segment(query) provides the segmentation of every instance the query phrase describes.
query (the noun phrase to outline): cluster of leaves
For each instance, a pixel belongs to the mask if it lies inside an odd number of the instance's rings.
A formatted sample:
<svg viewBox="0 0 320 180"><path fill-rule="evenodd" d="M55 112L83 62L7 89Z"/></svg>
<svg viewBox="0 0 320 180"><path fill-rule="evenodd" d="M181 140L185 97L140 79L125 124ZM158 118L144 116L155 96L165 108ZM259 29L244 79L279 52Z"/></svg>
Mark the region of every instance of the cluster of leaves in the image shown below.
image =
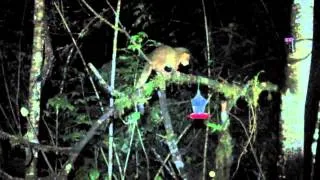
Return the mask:
<svg viewBox="0 0 320 180"><path fill-rule="evenodd" d="M86 101L95 100L95 97L88 97L84 99L78 97L80 94L76 91L72 92L72 97L68 97L68 96L64 94L62 95L58 95L54 97L49 99L47 105L48 109L44 111L45 117L49 119L55 117L57 121L59 127L63 127L64 128L59 128L60 132L59 132L61 140L63 141L63 143L71 144L78 141L82 138L86 131L86 129L92 125L92 122L88 113L85 109L89 107ZM48 124L49 131L56 131L52 128L56 126L53 124ZM45 122L50 122L49 120ZM88 127L84 129L83 127Z"/></svg>
<svg viewBox="0 0 320 180"><path fill-rule="evenodd" d="M74 179L77 180L98 180L101 175L98 169L94 168L91 168L87 169L89 168L85 166L83 166L79 168L75 174L75 175ZM103 179L106 180L108 179L106 174Z"/></svg>

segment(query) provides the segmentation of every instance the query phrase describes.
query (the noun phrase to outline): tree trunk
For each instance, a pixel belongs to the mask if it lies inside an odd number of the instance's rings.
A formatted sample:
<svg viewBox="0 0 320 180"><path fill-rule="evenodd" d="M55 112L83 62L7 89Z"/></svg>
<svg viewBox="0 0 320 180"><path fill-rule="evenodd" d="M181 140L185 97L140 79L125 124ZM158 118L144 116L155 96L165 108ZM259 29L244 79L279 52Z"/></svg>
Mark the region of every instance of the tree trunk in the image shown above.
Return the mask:
<svg viewBox="0 0 320 180"><path fill-rule="evenodd" d="M288 55L286 88L282 95L282 109L281 114L283 141L283 156L280 160L283 164L281 165L283 174L282 175L287 179L302 179L303 162L304 130L304 120L306 99L309 77L312 52L313 28L313 0L295 0L292 6L292 16L291 23L294 40L290 49L291 50Z"/></svg>
<svg viewBox="0 0 320 180"><path fill-rule="evenodd" d="M41 68L43 63L44 31L44 13L45 7L44 0L34 0L34 29L33 42L32 59L30 72L29 87L29 95L28 99L29 107L29 124L26 135L25 135L27 139L31 142L39 143L37 138L39 130L38 131L40 116L40 108L41 86L42 83L41 78ZM26 179L37 179L37 166L38 152L30 148L26 148L26 164L30 163L30 165L27 169L25 175Z"/></svg>

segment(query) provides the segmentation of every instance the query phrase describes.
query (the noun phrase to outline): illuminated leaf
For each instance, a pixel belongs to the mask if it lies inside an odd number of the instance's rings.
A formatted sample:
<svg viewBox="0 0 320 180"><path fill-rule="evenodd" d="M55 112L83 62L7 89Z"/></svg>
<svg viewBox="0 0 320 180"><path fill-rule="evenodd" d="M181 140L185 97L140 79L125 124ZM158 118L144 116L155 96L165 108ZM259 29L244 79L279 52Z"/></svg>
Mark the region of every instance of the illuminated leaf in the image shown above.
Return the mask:
<svg viewBox="0 0 320 180"><path fill-rule="evenodd" d="M128 120L129 124L131 124L135 123L139 120L141 116L139 112L134 112L128 116Z"/></svg>
<svg viewBox="0 0 320 180"><path fill-rule="evenodd" d="M29 113L28 109L24 107L23 106L20 110L20 112L23 117L27 117Z"/></svg>
<svg viewBox="0 0 320 180"><path fill-rule="evenodd" d="M95 180L99 179L100 174L98 170L96 169L90 169L89 174L89 176L90 180Z"/></svg>

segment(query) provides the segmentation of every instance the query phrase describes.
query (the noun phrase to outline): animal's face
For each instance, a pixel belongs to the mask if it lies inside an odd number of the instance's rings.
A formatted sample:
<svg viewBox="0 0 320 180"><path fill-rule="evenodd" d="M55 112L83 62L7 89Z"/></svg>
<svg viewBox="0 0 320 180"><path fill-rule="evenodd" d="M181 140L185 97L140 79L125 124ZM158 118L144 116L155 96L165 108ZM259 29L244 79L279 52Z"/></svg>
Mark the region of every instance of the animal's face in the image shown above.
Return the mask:
<svg viewBox="0 0 320 180"><path fill-rule="evenodd" d="M189 53L183 53L182 55L181 53L180 62L183 66L185 66L189 65L190 55Z"/></svg>

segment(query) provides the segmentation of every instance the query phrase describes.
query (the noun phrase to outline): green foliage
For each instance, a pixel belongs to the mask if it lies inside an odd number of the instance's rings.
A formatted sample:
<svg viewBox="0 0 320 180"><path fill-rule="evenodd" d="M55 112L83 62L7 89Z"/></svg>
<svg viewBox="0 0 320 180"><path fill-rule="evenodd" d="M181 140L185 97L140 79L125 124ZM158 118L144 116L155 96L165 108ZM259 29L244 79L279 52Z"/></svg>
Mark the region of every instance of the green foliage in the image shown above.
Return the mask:
<svg viewBox="0 0 320 180"><path fill-rule="evenodd" d="M149 82L145 84L144 89L144 95L147 96L151 96L155 88L155 82L153 81L149 81Z"/></svg>
<svg viewBox="0 0 320 180"><path fill-rule="evenodd" d="M254 105L252 106L256 108L258 105L258 99L260 94L263 90L263 88L261 88L261 85L258 79L258 73L253 79L248 82L245 91L246 89L246 93L245 97L248 103Z"/></svg>
<svg viewBox="0 0 320 180"><path fill-rule="evenodd" d="M81 167L76 171L74 179L77 180L90 180L88 174L88 167L83 166Z"/></svg>
<svg viewBox="0 0 320 180"><path fill-rule="evenodd" d="M218 146L217 147L215 151L216 155L216 160L215 158L216 165L220 166L225 164L226 161L229 161L232 156L232 150L233 146L231 142L232 142L232 139L228 131L224 131L221 135Z"/></svg>
<svg viewBox="0 0 320 180"><path fill-rule="evenodd" d="M163 180L163 178L162 177L158 175L159 176L157 176L153 179L158 180Z"/></svg>
<svg viewBox="0 0 320 180"><path fill-rule="evenodd" d="M92 122L87 114L78 114L75 121L75 124L79 124L79 125L81 124L92 125Z"/></svg>
<svg viewBox="0 0 320 180"><path fill-rule="evenodd" d="M236 86L222 83L220 84L219 85L219 91L222 92L224 96L232 102L236 102L236 101L239 97L241 90L241 89Z"/></svg>
<svg viewBox="0 0 320 180"><path fill-rule="evenodd" d="M127 47L127 49L133 52L138 52L138 54L140 49L141 51L144 47L149 46L158 46L160 43L154 40L150 39L148 39L148 35L144 32L139 32L136 34L131 36L129 44Z"/></svg>
<svg viewBox="0 0 320 180"><path fill-rule="evenodd" d="M133 54L128 53L128 54L121 55L118 60L117 66L116 77L117 81L115 82L115 86L118 91L123 91L127 88L128 88L130 84L133 85L133 83L138 73L137 69L139 69L139 64L138 57ZM110 78L111 63L105 63L99 70L101 75L106 82L108 82Z"/></svg>
<svg viewBox="0 0 320 180"><path fill-rule="evenodd" d="M63 136L62 138L65 142L67 141L71 141L76 142L82 139L84 135L86 132L84 131L73 131L75 132L70 132Z"/></svg>
<svg viewBox="0 0 320 180"><path fill-rule="evenodd" d="M148 38L148 35L144 32L140 32L135 35L132 35L130 39L130 43L127 48L132 51L135 52L142 49L143 45L142 43Z"/></svg>
<svg viewBox="0 0 320 180"><path fill-rule="evenodd" d="M159 129L157 129L162 122L161 111L160 113L160 108L159 104L156 103L151 105L150 106L149 116L147 117L147 121L143 126L144 130L150 132L155 132Z"/></svg>
<svg viewBox="0 0 320 180"><path fill-rule="evenodd" d="M168 142L176 141L177 137L176 133L175 135L174 132L169 132L171 133L166 132L168 133L165 135L165 139L166 138Z"/></svg>
<svg viewBox="0 0 320 180"><path fill-rule="evenodd" d="M90 168L88 175L89 173L89 179L92 180L98 180L100 175L99 171L96 169L92 168L91 170Z"/></svg>
<svg viewBox="0 0 320 180"><path fill-rule="evenodd" d="M129 143L123 143L120 149L123 153L127 153L129 151L129 147L130 149Z"/></svg>
<svg viewBox="0 0 320 180"><path fill-rule="evenodd" d="M166 81L169 77L170 79L170 77L160 74L157 76L156 75L155 82L154 82L157 86L157 87L161 89L161 88L165 88L166 86Z"/></svg>
<svg viewBox="0 0 320 180"><path fill-rule="evenodd" d="M242 89L242 96L243 94L245 98L249 105L253 105L254 109L255 108L259 105L258 104L259 97L262 91L267 90L275 90L276 88L275 86L269 83L261 82L259 80L259 76L261 72L254 77L254 78L248 82L247 82L246 86Z"/></svg>
<svg viewBox="0 0 320 180"><path fill-rule="evenodd" d="M300 18L301 14L301 5L297 3L296 2L293 6L291 16L291 26L293 29L293 33L294 37L298 39L299 38L301 37L301 34L299 34L299 29L301 25L299 23L298 24L296 19Z"/></svg>
<svg viewBox="0 0 320 180"><path fill-rule="evenodd" d="M249 105L253 105L253 107L257 107L258 103L259 97L262 91L266 90L273 91L277 90L276 86L270 83L262 82L259 81L259 76L261 72L260 72L251 80L246 83L243 87L230 84L221 83L217 86L219 87L218 91L222 93L228 100L231 105L234 105L238 98L243 97L245 98Z"/></svg>
<svg viewBox="0 0 320 180"><path fill-rule="evenodd" d="M79 141L85 135L86 131L86 127L90 127L92 123L89 112L88 102L93 102L97 101L96 96L88 96L85 98L81 97L79 92L75 91L69 92L69 96L66 94L58 95L54 97L49 99L47 103L47 109L43 111L45 115L44 118L47 119L52 119L53 117L57 122L59 127L65 127L63 128L58 128L59 132L59 137L64 143L68 142L69 143L73 143ZM55 121L51 121L45 120L49 129L53 132L57 130L56 127ZM59 117L54 118L56 115ZM57 114L57 110L60 112Z"/></svg>
<svg viewBox="0 0 320 180"><path fill-rule="evenodd" d="M150 114L150 119L154 124L158 124L163 121L161 119L161 114L160 107L159 105L156 105L152 106Z"/></svg>
<svg viewBox="0 0 320 180"><path fill-rule="evenodd" d="M76 171L75 180L98 180L100 176L100 173L98 169L94 168L90 168L86 165L85 165L83 166L82 166Z"/></svg>
<svg viewBox="0 0 320 180"><path fill-rule="evenodd" d="M127 120L129 124L136 124L141 117L141 114L138 112L135 112L131 113L129 116L128 114Z"/></svg>
<svg viewBox="0 0 320 180"><path fill-rule="evenodd" d="M68 100L66 96L56 96L54 97L50 99L49 98L47 105L48 103L49 107L51 107L57 110L68 111L75 111L76 109L76 107L71 104Z"/></svg>
<svg viewBox="0 0 320 180"><path fill-rule="evenodd" d="M147 103L153 93L156 87L157 88L158 87L157 84L163 84L164 82L163 78L156 78L152 80L151 80L147 83L145 85L143 90L141 94L139 95L134 87L125 87L121 93L114 94L115 96L115 105L117 110L121 112L125 110L125 109L129 109L133 107L136 104L143 104Z"/></svg>
<svg viewBox="0 0 320 180"><path fill-rule="evenodd" d="M131 101L133 100L128 97L130 96L124 95L119 96L121 97L116 97L115 102L116 109L121 112L125 110L124 109L130 108L135 104Z"/></svg>
<svg viewBox="0 0 320 180"><path fill-rule="evenodd" d="M208 128L209 126L209 130L210 129L212 133L217 132L219 132L223 130L223 125L217 123L213 123L208 121L205 123Z"/></svg>

